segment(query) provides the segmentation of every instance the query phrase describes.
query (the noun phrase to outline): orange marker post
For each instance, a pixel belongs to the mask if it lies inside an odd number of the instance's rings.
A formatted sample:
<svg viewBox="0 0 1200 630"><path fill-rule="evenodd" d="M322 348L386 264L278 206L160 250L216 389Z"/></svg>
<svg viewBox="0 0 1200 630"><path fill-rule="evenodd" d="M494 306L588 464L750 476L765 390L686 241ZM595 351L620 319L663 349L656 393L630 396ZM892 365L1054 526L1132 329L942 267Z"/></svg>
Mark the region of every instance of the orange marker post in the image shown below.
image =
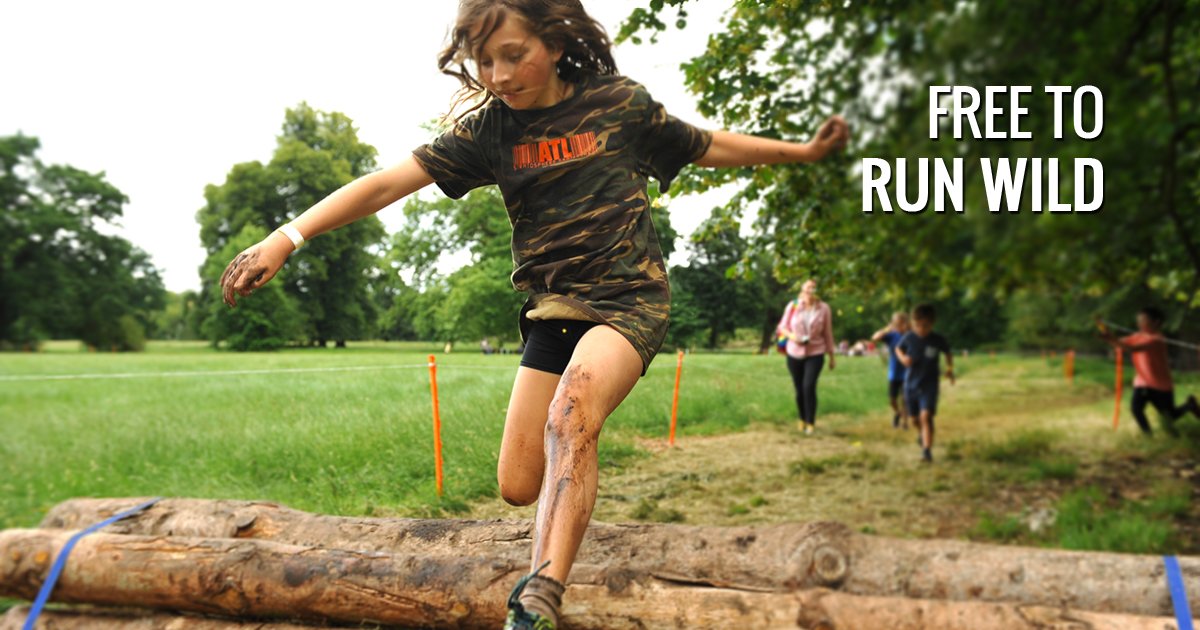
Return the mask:
<svg viewBox="0 0 1200 630"><path fill-rule="evenodd" d="M1113 429L1116 430L1118 426L1122 396L1123 382L1123 353L1121 348L1116 348L1116 378L1115 389L1116 393L1114 414L1113 419Z"/></svg>
<svg viewBox="0 0 1200 630"><path fill-rule="evenodd" d="M669 437L669 445L674 447L675 441L679 396L679 392L684 354L683 350L679 350L677 354L677 369L674 390L671 419Z"/></svg>
<svg viewBox="0 0 1200 630"><path fill-rule="evenodd" d="M443 496L443 466L440 416L436 375L436 362L435 355L428 355L432 402L435 461L435 470L437 494Z"/></svg>
<svg viewBox="0 0 1200 630"><path fill-rule="evenodd" d="M1064 375L1068 382L1072 383L1073 385L1075 373L1075 351L1072 348L1064 353Z"/></svg>

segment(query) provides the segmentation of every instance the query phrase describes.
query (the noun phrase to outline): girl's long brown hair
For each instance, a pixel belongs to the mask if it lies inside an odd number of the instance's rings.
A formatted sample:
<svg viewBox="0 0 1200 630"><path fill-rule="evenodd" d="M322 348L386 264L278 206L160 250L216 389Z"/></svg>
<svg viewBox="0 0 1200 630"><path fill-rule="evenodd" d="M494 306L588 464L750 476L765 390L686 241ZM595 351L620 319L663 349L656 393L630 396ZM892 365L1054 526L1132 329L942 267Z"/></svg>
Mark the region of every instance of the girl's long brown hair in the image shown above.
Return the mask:
<svg viewBox="0 0 1200 630"><path fill-rule="evenodd" d="M458 78L463 85L456 96L446 120L464 103L474 100L479 101L453 119L457 120L488 103L493 97L467 67L467 60L477 57L484 42L512 15L520 18L531 32L549 47L564 52L557 64L558 76L564 81L575 82L588 75L613 75L618 73L611 52L611 43L604 28L587 14L580 0L460 0L459 13L447 46L438 56L438 68L445 74Z"/></svg>

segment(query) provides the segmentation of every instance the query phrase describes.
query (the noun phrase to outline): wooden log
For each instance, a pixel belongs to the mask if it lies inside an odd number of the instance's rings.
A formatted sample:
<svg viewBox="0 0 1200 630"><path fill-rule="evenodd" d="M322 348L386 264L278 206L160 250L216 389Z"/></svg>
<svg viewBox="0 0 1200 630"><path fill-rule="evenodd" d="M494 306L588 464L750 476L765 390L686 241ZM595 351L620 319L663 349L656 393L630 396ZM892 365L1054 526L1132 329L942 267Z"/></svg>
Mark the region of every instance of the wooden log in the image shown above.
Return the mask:
<svg viewBox="0 0 1200 630"><path fill-rule="evenodd" d="M104 609L88 607L76 609L43 611L36 623L37 630L311 630L325 626L303 625L284 622L249 621L155 612L136 609ZM0 618L0 630L22 630L29 611L29 607L19 606L11 609Z"/></svg>
<svg viewBox="0 0 1200 630"><path fill-rule="evenodd" d="M269 541L152 537L97 533L80 541L59 581L55 600L144 607L234 616L446 628L496 628L502 621L508 582L523 571L506 562L475 558L419 557L298 547ZM565 627L576 629L691 628L796 628L828 630L874 628L941 630L1037 630L1064 628L1083 630L1163 630L1171 619L1001 604L855 596L821 589L784 593L748 592L675 583L632 571L584 567L583 580L570 583L564 606ZM32 597L48 567L50 559L71 534L64 530L8 530L0 533L0 596Z"/></svg>
<svg viewBox="0 0 1200 630"><path fill-rule="evenodd" d="M503 623L504 603L512 585L527 570L525 563L476 557L420 556L301 547L269 541L135 536L99 533L80 539L56 586L54 601L147 607L219 615L446 628L494 628ZM568 594L571 605L564 610L571 628L611 628L794 627L799 605L794 595L737 592L662 583L633 572L582 566ZM72 533L66 530L15 530L0 531L0 596L33 598L53 558ZM668 588L679 592L662 596Z"/></svg>
<svg viewBox="0 0 1200 630"><path fill-rule="evenodd" d="M709 527L676 525L592 523L580 551L579 563L641 571L663 580L747 591L775 592L827 587L851 594L922 599L998 602L1155 616L1172 614L1161 557L999 546L958 541L893 539L860 535L836 523L809 523L751 527ZM109 531L149 535L255 538L300 545L367 551L455 556L474 554L520 563L527 563L531 533L530 522L338 517L306 513L267 502L167 499L134 518L112 525ZM50 510L42 527L82 527L143 501L140 497L124 499L72 499ZM1195 615L1200 611L1200 558L1179 559Z"/></svg>
<svg viewBox="0 0 1200 630"><path fill-rule="evenodd" d="M1175 630L1175 619L1171 617L1154 617L1072 610L1062 608L978 602L958 602L937 600L858 596L821 589L800 592L801 612L797 622L799 627L817 630L889 629L896 630Z"/></svg>

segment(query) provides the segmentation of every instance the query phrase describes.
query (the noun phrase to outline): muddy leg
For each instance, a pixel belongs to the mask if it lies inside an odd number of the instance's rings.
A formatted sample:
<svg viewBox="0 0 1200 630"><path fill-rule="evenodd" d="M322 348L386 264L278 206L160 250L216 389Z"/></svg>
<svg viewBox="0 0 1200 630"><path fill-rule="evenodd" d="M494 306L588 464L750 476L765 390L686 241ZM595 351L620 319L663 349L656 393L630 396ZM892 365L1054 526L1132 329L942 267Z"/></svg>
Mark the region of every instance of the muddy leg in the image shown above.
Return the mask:
<svg viewBox="0 0 1200 630"><path fill-rule="evenodd" d="M642 360L627 339L610 327L597 326L586 333L579 343L554 395L545 429L545 450L546 468L538 503L532 561L535 568L548 559L552 563L542 574L561 582L567 578L591 516L597 493L597 442L604 421L635 385L642 371Z"/></svg>

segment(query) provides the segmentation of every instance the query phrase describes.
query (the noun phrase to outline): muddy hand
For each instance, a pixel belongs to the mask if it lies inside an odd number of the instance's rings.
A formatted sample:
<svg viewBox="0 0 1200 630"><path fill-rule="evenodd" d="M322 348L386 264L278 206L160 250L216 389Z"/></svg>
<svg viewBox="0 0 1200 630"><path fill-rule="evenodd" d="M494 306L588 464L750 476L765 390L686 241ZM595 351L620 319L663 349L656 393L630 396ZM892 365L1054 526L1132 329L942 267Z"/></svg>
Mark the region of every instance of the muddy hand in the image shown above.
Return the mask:
<svg viewBox="0 0 1200 630"><path fill-rule="evenodd" d="M246 297L273 278L286 259L287 252L274 251L268 241L263 241L243 251L231 261L222 274L220 281L221 290L224 302L231 307L236 306L236 295Z"/></svg>
<svg viewBox="0 0 1200 630"><path fill-rule="evenodd" d="M841 116L835 115L829 118L823 123L818 132L815 141L821 149L823 155L842 149L846 146L850 136L850 129L848 124Z"/></svg>

